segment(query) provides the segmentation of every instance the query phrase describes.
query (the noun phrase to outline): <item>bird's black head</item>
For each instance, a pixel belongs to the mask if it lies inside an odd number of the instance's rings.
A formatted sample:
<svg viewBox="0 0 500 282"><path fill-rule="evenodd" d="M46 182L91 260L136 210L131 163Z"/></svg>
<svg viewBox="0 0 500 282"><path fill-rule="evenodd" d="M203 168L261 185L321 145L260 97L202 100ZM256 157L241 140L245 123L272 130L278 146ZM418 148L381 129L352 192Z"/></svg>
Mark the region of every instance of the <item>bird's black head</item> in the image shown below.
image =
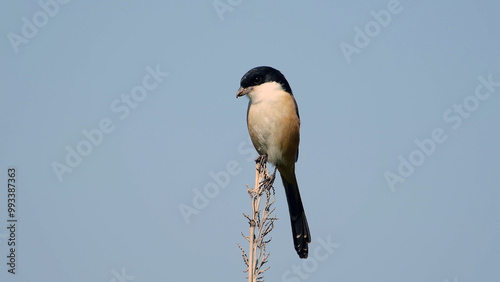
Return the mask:
<svg viewBox="0 0 500 282"><path fill-rule="evenodd" d="M251 89L251 87L257 86L267 82L275 82L279 83L286 92L292 94L291 88L288 82L282 73L276 69L268 66L260 66L252 69L247 72L242 78L240 82L240 91L238 91L237 97L246 95L249 92L243 90Z"/></svg>

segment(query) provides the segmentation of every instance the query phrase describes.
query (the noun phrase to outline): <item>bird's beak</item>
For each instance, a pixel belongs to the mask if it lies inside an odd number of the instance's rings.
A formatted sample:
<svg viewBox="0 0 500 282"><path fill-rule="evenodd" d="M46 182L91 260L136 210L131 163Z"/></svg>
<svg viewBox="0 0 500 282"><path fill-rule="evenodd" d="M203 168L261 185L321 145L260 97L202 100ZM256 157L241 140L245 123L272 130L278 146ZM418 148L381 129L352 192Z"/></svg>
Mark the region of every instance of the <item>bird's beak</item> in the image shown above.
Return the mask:
<svg viewBox="0 0 500 282"><path fill-rule="evenodd" d="M246 88L240 87L236 94L236 98L238 98L242 96L244 96L251 92L253 88L254 87L248 87Z"/></svg>

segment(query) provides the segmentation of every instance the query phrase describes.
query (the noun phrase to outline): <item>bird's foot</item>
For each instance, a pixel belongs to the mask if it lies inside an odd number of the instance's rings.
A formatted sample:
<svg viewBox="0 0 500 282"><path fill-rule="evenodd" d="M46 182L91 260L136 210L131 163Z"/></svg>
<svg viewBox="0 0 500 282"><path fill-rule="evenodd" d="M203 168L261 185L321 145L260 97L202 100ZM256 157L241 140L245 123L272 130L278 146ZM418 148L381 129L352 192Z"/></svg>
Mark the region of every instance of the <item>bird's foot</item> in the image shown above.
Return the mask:
<svg viewBox="0 0 500 282"><path fill-rule="evenodd" d="M268 159L267 155L261 155L254 161L261 166L264 166L267 162L267 157Z"/></svg>
<svg viewBox="0 0 500 282"><path fill-rule="evenodd" d="M266 171L266 167L268 156L266 155L261 155L255 160L256 162L257 165L258 163L258 167L259 173Z"/></svg>
<svg viewBox="0 0 500 282"><path fill-rule="evenodd" d="M276 175L276 172L277 168L275 166L273 174L269 176L270 182L273 183L275 179Z"/></svg>

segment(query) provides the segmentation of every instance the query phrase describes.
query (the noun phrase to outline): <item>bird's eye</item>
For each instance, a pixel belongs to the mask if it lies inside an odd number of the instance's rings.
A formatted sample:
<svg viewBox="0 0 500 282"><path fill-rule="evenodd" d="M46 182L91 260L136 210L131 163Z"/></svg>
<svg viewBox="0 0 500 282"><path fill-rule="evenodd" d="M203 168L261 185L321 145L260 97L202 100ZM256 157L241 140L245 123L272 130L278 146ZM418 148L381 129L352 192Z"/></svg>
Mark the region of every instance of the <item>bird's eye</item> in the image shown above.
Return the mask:
<svg viewBox="0 0 500 282"><path fill-rule="evenodd" d="M262 79L261 78L260 76L256 76L254 79L254 82L256 85L260 83Z"/></svg>

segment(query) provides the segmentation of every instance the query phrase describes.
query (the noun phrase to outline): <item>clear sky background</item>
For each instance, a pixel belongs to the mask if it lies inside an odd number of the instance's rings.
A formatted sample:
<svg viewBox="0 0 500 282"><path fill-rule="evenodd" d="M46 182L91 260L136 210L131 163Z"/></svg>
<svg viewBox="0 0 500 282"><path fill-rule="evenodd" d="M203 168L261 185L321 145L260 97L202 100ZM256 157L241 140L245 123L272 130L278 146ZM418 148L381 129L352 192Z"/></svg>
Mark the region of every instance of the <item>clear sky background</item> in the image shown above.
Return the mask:
<svg viewBox="0 0 500 282"><path fill-rule="evenodd" d="M248 247L240 233L248 233L248 224L242 213L251 210L245 184L253 185L255 156L246 128L247 98L235 99L241 76L254 66L267 65L277 68L288 78L299 106L302 125L297 175L312 235L309 260L299 260L293 247L284 192L280 181L276 181L276 215L280 218L271 234L269 269L265 274L266 281L383 281L390 282L499 281L500 243L500 26L498 1L244 1L98 1L0 1L0 281L245 281L244 266L237 244ZM16 275L8 273L8 254L7 169L16 168Z"/></svg>

